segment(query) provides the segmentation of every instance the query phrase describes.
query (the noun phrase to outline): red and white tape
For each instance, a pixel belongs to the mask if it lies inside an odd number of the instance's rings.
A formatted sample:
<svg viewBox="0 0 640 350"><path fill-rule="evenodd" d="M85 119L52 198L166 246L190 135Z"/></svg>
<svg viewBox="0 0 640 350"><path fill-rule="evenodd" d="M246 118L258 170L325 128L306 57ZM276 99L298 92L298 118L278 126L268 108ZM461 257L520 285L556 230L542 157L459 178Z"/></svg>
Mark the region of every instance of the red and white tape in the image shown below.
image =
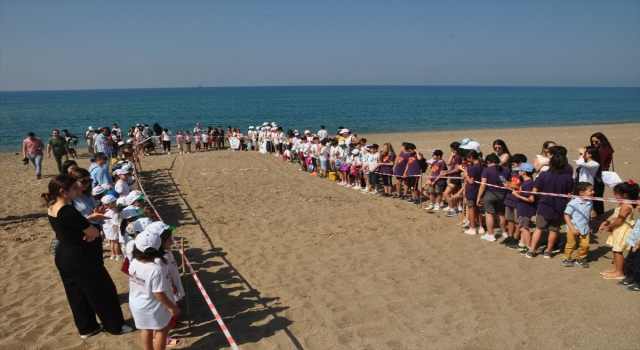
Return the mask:
<svg viewBox="0 0 640 350"><path fill-rule="evenodd" d="M201 282L185 254L182 248L172 236L172 240L174 245L182 256L190 272L196 283L215 318L227 339L230 345L233 350L238 350L238 346L224 323L222 319L203 286ZM150 206L161 221L163 221L160 215L154 206L144 190L142 186L138 176L136 179L141 192L142 191L145 195L146 199Z"/></svg>

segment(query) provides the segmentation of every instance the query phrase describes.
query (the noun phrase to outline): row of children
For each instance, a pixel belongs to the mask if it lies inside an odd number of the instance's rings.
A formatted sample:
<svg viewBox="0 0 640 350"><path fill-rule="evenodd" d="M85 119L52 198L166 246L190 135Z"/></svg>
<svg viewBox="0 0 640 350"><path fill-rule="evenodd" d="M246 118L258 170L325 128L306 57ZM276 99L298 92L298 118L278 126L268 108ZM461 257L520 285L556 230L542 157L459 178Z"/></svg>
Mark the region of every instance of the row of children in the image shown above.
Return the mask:
<svg viewBox="0 0 640 350"><path fill-rule="evenodd" d="M575 176L573 167L568 162L566 148L549 141L532 164L524 154L511 154L503 140L494 140L492 153L483 158L479 143L468 138L450 144L451 155L444 161L444 151L437 149L430 151L428 161L413 143L403 142L397 155L389 142L380 147L376 144L368 144L364 138L351 142L349 130L343 128L336 137L323 139L306 131L303 137L296 131L282 143L282 160L300 164L300 169L321 177L334 178L339 185L361 190L363 194L378 194L383 197L401 199L414 204L429 200L429 204L425 209L430 212L445 209L447 218L457 216L466 208L465 233L472 235L481 234L481 239L491 242L504 238L501 243L530 259L540 255L549 259L562 250L558 236L561 227L566 221L567 231L563 266L574 266L570 255L579 245L576 265L588 268L587 257L593 205L591 200L572 195L594 196L594 184L602 177L598 149L592 146L581 148ZM613 248L614 266L601 274L607 279L620 279L622 284L640 283L640 278L625 277L623 252L631 249L631 259L627 258L628 272L640 271L640 262L634 260L634 251L640 244L640 238L630 234L635 223L633 219L633 204L619 204L611 217L603 221L599 231L610 235L606 243ZM634 181L616 184L613 191L616 199L637 200L640 189ZM564 197L533 194L541 192L565 196ZM543 234L547 235L547 243L542 245ZM421 177L426 179L424 185L419 185ZM494 235L494 225L500 228ZM529 225L536 225L532 233Z"/></svg>

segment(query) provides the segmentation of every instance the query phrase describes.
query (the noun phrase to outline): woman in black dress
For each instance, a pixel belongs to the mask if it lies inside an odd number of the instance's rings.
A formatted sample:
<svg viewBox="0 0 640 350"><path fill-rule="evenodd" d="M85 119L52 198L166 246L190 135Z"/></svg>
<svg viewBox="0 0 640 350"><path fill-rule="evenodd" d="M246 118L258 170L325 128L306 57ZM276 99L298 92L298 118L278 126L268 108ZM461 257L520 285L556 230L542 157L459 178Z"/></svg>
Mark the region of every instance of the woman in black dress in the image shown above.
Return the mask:
<svg viewBox="0 0 640 350"><path fill-rule="evenodd" d="M113 334L124 334L133 330L125 324L116 288L109 274L104 266L100 236L98 229L89 222L70 202L78 196L80 190L76 179L67 175L58 175L48 184L48 193L43 193L42 197L48 210L48 218L59 242L55 255L55 263L61 277L76 326L83 340L104 330ZM103 209L96 209L96 218L105 220ZM101 326L96 320L96 314L102 323Z"/></svg>

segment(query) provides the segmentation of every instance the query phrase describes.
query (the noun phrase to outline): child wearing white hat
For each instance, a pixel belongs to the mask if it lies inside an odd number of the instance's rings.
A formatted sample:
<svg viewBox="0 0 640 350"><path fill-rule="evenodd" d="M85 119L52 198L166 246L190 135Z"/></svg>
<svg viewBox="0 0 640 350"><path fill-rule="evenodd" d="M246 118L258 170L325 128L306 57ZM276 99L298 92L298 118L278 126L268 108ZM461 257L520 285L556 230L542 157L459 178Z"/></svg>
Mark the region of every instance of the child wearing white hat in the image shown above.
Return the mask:
<svg viewBox="0 0 640 350"><path fill-rule="evenodd" d="M107 210L104 215L110 219L105 220L103 226L102 226L105 238L110 243L111 260L123 260L124 258L121 249L119 239L119 219L116 211L117 203L117 198L114 196L109 194L102 197L101 201L103 205Z"/></svg>
<svg viewBox="0 0 640 350"><path fill-rule="evenodd" d="M129 267L129 279L130 283L129 304L136 327L141 330L142 345L146 349L157 349L166 347L168 332L175 322L181 310L176 305L169 278L166 278L166 270L162 265L167 263L160 235L150 229L154 224L150 224L147 228L136 237L132 260Z"/></svg>
<svg viewBox="0 0 640 350"><path fill-rule="evenodd" d="M128 181L128 170L126 169L122 169L122 168L117 170L118 181L116 182L115 187L114 189L122 196L126 197L129 193L130 191Z"/></svg>

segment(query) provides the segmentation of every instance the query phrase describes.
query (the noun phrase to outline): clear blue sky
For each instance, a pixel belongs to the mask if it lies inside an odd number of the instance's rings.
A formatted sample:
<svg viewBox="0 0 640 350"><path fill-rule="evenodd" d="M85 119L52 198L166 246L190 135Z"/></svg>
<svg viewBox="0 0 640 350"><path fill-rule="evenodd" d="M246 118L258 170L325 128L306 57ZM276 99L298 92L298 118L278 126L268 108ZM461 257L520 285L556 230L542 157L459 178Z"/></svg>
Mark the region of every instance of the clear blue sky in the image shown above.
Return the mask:
<svg viewBox="0 0 640 350"><path fill-rule="evenodd" d="M640 1L326 1L116 1L0 0L0 90L36 90L214 86L339 85L496 85L519 86L640 86Z"/></svg>

